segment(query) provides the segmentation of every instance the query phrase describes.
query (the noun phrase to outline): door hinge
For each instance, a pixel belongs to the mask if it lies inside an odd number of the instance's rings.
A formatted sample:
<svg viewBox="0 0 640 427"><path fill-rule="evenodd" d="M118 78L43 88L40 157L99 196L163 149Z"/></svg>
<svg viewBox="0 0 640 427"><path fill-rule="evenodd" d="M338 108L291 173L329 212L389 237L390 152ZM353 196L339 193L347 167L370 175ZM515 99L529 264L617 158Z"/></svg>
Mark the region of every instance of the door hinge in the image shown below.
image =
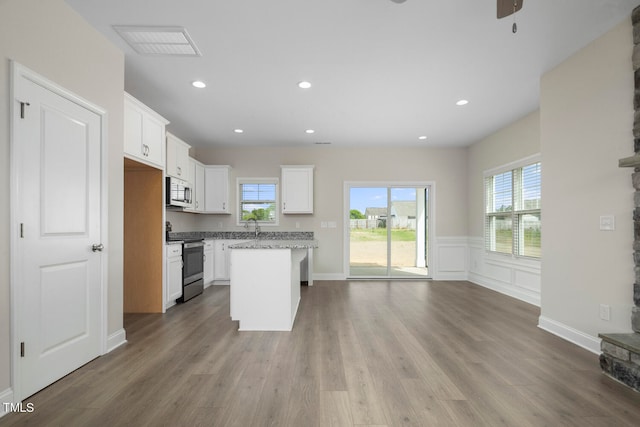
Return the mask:
<svg viewBox="0 0 640 427"><path fill-rule="evenodd" d="M21 357L25 357L25 344L26 343L22 342L20 344L20 355Z"/></svg>
<svg viewBox="0 0 640 427"><path fill-rule="evenodd" d="M20 118L23 119L25 118L25 106L30 106L30 103L26 102L20 102Z"/></svg>
<svg viewBox="0 0 640 427"><path fill-rule="evenodd" d="M20 223L20 238L24 238L24 224L22 223Z"/></svg>

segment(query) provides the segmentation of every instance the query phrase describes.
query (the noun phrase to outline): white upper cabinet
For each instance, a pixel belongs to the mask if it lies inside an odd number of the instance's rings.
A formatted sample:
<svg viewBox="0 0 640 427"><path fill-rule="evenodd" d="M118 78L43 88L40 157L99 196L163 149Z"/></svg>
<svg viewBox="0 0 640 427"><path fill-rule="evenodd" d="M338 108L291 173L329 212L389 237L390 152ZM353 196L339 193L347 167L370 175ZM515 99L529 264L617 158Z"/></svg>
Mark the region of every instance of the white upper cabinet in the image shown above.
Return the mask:
<svg viewBox="0 0 640 427"><path fill-rule="evenodd" d="M197 212L205 212L205 168L203 164L199 162L194 160L195 176L195 180L193 184L194 188L194 210Z"/></svg>
<svg viewBox="0 0 640 427"><path fill-rule="evenodd" d="M313 180L314 166L310 165L301 165L299 166L281 166L282 180L281 188L282 200L282 214L313 214Z"/></svg>
<svg viewBox="0 0 640 427"><path fill-rule="evenodd" d="M204 168L205 193L204 197L205 201L205 213L210 213L231 214L231 209L229 203L229 184L230 166L215 166L205 165Z"/></svg>
<svg viewBox="0 0 640 427"><path fill-rule="evenodd" d="M189 153L190 145L180 139L167 131L166 136L166 175L188 181L191 184L193 184L189 177Z"/></svg>
<svg viewBox="0 0 640 427"><path fill-rule="evenodd" d="M140 162L157 168L164 169L165 165L165 128L169 121L168 121L132 96L126 93L124 95L124 152L125 156Z"/></svg>

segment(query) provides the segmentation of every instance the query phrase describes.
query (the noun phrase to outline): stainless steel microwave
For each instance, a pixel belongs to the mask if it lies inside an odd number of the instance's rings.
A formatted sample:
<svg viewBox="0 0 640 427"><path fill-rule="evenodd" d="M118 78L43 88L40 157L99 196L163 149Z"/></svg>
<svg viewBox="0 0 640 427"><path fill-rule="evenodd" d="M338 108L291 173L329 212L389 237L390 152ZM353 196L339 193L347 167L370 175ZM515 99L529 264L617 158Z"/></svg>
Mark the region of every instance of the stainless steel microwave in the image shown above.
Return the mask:
<svg viewBox="0 0 640 427"><path fill-rule="evenodd" d="M166 177L166 206L189 207L192 205L192 191L189 183L185 181L172 177Z"/></svg>

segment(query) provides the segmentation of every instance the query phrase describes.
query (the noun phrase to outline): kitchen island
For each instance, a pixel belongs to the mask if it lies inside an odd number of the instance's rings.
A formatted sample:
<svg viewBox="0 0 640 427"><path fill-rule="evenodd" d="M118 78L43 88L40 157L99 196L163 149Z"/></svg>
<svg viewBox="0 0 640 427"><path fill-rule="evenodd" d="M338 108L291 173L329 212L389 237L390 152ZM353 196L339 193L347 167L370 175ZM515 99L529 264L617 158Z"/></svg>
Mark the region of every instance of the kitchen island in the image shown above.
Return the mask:
<svg viewBox="0 0 640 427"><path fill-rule="evenodd" d="M309 285L312 285L311 269L313 248L318 248L317 240L254 240L230 245L231 253L230 278L230 308L232 320L239 320L239 331L291 331L300 301L300 262L307 257L309 262Z"/></svg>

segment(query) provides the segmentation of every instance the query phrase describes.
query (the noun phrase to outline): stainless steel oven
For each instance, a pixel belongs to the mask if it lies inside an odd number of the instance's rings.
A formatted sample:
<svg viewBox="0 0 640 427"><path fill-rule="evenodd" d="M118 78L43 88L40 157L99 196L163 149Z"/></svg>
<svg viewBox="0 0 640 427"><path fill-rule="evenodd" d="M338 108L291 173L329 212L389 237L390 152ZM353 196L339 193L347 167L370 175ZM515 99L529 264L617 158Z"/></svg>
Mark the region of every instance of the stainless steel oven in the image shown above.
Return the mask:
<svg viewBox="0 0 640 427"><path fill-rule="evenodd" d="M183 260L183 296L176 301L178 302L184 302L202 293L204 288L203 284L204 252L204 242L201 240L196 240L192 241L185 241L183 244L183 250L182 254Z"/></svg>

